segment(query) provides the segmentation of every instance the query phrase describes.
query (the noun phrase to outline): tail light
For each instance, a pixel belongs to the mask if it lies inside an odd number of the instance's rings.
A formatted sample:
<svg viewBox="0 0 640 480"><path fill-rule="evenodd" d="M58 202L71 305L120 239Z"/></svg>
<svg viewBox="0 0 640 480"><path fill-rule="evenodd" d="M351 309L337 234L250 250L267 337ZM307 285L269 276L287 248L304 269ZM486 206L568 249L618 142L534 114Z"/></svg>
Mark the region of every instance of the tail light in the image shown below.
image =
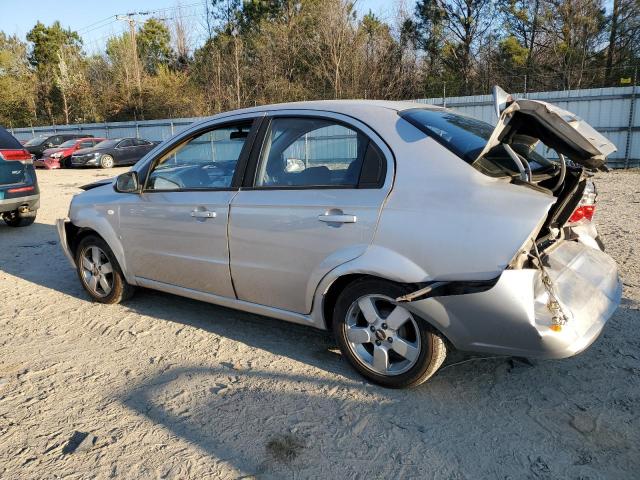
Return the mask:
<svg viewBox="0 0 640 480"><path fill-rule="evenodd" d="M587 183L581 199L578 205L567 222L572 223L576 223L583 220L587 221L591 221L595 212L597 193L595 185L591 180L587 180Z"/></svg>
<svg viewBox="0 0 640 480"><path fill-rule="evenodd" d="M10 149L12 150L0 150L0 159L7 161L18 161L25 165L33 163L33 159L31 155L28 151L24 150Z"/></svg>

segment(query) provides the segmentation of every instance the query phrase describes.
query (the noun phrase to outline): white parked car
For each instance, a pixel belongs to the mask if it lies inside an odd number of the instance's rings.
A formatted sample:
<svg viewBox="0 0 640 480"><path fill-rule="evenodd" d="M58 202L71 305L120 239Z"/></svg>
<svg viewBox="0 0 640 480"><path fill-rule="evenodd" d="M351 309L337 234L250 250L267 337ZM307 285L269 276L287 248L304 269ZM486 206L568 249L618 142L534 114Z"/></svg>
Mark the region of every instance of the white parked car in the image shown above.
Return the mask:
<svg viewBox="0 0 640 480"><path fill-rule="evenodd" d="M592 218L596 193L587 169L601 169L615 146L574 115L542 101L514 100L496 89L496 103L500 117L496 127L446 109L408 102L364 101L320 101L264 106L220 114L193 126L156 147L131 169L114 180L93 184L72 200L68 219L57 222L62 245L89 295L98 302L115 303L129 298L137 285L322 329L332 329L344 356L368 379L391 388L417 385L432 376L442 364L448 348L527 357L560 358L578 354L595 340L620 302L621 287L615 262L603 252ZM543 144L555 153L553 161L541 154Z"/></svg>

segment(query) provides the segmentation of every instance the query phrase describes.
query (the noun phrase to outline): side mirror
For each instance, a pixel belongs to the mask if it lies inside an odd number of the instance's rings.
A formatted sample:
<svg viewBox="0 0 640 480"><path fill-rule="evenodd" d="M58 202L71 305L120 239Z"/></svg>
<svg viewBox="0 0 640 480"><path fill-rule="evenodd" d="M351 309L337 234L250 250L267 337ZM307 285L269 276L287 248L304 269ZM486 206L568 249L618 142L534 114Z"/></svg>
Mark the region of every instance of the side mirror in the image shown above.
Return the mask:
<svg viewBox="0 0 640 480"><path fill-rule="evenodd" d="M140 185L138 176L137 172L133 171L129 171L120 175L116 178L115 190L120 193L140 193Z"/></svg>

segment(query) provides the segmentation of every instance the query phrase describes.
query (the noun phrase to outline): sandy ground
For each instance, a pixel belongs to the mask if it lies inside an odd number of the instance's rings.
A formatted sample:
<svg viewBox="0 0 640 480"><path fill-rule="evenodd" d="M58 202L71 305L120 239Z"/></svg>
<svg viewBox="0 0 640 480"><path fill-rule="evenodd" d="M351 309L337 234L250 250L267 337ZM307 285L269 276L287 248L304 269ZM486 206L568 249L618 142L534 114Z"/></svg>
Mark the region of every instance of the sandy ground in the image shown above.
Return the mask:
<svg viewBox="0 0 640 480"><path fill-rule="evenodd" d="M339 356L330 337L323 333L166 294L142 291L124 305L106 306L89 301L58 245L53 220L65 216L76 187L106 174L97 170L39 172L43 203L35 225L21 230L0 226L0 479L94 478L405 478L476 479L567 478L571 479L638 478L640 470L640 268L639 253L640 174L633 172L599 175L600 202L597 217L607 248L619 263L625 286L624 300L601 337L588 351L572 359L522 364L507 358L476 359L456 353L432 381L415 389L397 392L364 383ZM78 450L67 454L65 447L75 431L93 434Z"/></svg>

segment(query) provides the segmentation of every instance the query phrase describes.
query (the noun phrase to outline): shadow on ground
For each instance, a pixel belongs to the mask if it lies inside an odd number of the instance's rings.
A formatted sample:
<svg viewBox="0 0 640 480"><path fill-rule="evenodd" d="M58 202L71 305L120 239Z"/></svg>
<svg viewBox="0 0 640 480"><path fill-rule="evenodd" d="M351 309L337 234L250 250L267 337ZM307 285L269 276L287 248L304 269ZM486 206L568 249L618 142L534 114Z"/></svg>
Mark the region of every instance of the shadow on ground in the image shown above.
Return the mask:
<svg viewBox="0 0 640 480"><path fill-rule="evenodd" d="M330 336L311 329L157 292L142 290L124 307L139 314L198 329L296 361L286 368L254 368L247 357L211 368L192 366L193 362L177 363L116 395L115 400L245 475L356 478L506 478L632 478L640 468L636 447L640 444L640 341L637 326L640 315L631 302L622 306L614 316L603 335L588 351L574 358L528 366L503 358L478 360L442 369L426 386L404 391L387 390L364 383L335 352ZM0 228L0 270L40 286L89 301L59 247L54 225L35 224L25 229Z"/></svg>

